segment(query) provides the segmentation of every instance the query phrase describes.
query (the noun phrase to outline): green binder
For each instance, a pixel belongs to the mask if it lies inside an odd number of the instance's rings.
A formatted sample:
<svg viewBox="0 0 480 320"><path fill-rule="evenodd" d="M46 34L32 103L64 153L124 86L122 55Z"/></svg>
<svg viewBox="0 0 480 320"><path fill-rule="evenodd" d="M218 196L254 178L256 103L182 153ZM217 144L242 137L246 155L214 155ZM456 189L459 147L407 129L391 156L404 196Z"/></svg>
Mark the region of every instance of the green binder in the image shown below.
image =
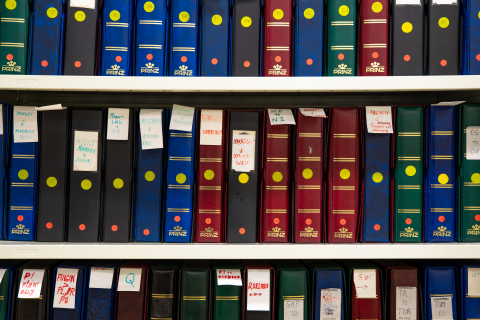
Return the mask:
<svg viewBox="0 0 480 320"><path fill-rule="evenodd" d="M211 261L209 260L185 260L182 265L180 280L180 311L179 320L209 320L210 283Z"/></svg>
<svg viewBox="0 0 480 320"><path fill-rule="evenodd" d="M8 318L8 309L10 300L9 293L10 286L11 280L11 271L7 269L5 272L0 284L0 320L7 320Z"/></svg>
<svg viewBox="0 0 480 320"><path fill-rule="evenodd" d="M217 274L218 270L234 269L239 271L240 277L243 274L241 262L238 260L214 260L212 277L214 278L213 297L213 306L214 320L242 320L242 290L243 286L225 285L218 285L218 279Z"/></svg>
<svg viewBox="0 0 480 320"><path fill-rule="evenodd" d="M0 74L10 74L23 75L28 74L28 47L30 8L30 0L7 0L0 3L0 15L1 19L0 34L0 59L1 69Z"/></svg>
<svg viewBox="0 0 480 320"><path fill-rule="evenodd" d="M394 231L394 242L422 242L423 204L423 163L424 153L423 149L424 133L424 109L420 106L413 106L411 107L396 107L395 148L394 191L394 219L393 223Z"/></svg>

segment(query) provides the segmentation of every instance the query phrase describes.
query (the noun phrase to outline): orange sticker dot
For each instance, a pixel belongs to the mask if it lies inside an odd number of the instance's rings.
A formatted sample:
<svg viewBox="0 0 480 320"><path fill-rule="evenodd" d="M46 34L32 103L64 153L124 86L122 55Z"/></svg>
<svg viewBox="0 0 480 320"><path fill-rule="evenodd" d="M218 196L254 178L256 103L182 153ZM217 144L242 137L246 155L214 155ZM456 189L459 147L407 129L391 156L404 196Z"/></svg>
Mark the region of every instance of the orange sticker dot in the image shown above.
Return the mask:
<svg viewBox="0 0 480 320"><path fill-rule="evenodd" d="M406 224L409 225L413 222L412 221L410 218L407 218L405 221Z"/></svg>
<svg viewBox="0 0 480 320"><path fill-rule="evenodd" d="M41 64L43 67L47 67L48 65L48 61L44 60L41 62Z"/></svg>
<svg viewBox="0 0 480 320"><path fill-rule="evenodd" d="M374 230L376 230L376 231L380 230L380 225L379 224L375 224L374 226Z"/></svg>
<svg viewBox="0 0 480 320"><path fill-rule="evenodd" d="M245 229L244 228L240 228L239 231L240 234L245 234Z"/></svg>
<svg viewBox="0 0 480 320"><path fill-rule="evenodd" d="M86 229L84 228L86 228L84 224L80 224L79 227L79 229L82 231Z"/></svg>
<svg viewBox="0 0 480 320"><path fill-rule="evenodd" d="M373 52L372 55L373 58L375 59L379 57L379 54L377 52Z"/></svg>
<svg viewBox="0 0 480 320"><path fill-rule="evenodd" d="M345 59L344 58L344 54L339 53L341 54L338 55L338 59L341 60Z"/></svg>
<svg viewBox="0 0 480 320"><path fill-rule="evenodd" d="M75 67L80 68L81 66L81 62L80 61L76 61L75 63Z"/></svg>
<svg viewBox="0 0 480 320"><path fill-rule="evenodd" d="M18 221L23 221L24 219L25 218L21 215L20 214L17 218Z"/></svg>
<svg viewBox="0 0 480 320"><path fill-rule="evenodd" d="M275 60L277 63L281 62L281 57L280 56L276 56L275 59Z"/></svg>
<svg viewBox="0 0 480 320"><path fill-rule="evenodd" d="M410 55L405 55L404 58L404 60L408 62L408 60L409 62L411 58Z"/></svg>
<svg viewBox="0 0 480 320"><path fill-rule="evenodd" d="M174 219L175 222L179 222L181 219L179 216L175 216Z"/></svg>
<svg viewBox="0 0 480 320"><path fill-rule="evenodd" d="M279 218L275 218L274 220L274 224L279 224L280 223L280 219Z"/></svg>
<svg viewBox="0 0 480 320"><path fill-rule="evenodd" d="M181 60L183 63L187 62L187 57L186 56L182 56L181 59Z"/></svg>
<svg viewBox="0 0 480 320"><path fill-rule="evenodd" d="M53 226L54 225L50 222L49 221L46 225L46 228L51 229Z"/></svg>
<svg viewBox="0 0 480 320"><path fill-rule="evenodd" d="M118 56L115 58L116 62L121 62L122 61L122 57L120 56Z"/></svg>
<svg viewBox="0 0 480 320"><path fill-rule="evenodd" d="M150 232L149 229L144 229L143 234L144 232L144 235L148 236Z"/></svg>
<svg viewBox="0 0 480 320"><path fill-rule="evenodd" d="M308 64L306 65L312 65L313 64L313 60L311 59L307 59L306 63Z"/></svg>
<svg viewBox="0 0 480 320"><path fill-rule="evenodd" d="M478 61L480 61L480 54L477 54L476 59Z"/></svg>
<svg viewBox="0 0 480 320"><path fill-rule="evenodd" d="M218 64L218 59L214 58L211 60L212 65L213 64L214 65Z"/></svg>
<svg viewBox="0 0 480 320"><path fill-rule="evenodd" d="M440 66L446 66L447 65L447 61L445 60L441 60L440 64L442 65Z"/></svg>
<svg viewBox="0 0 480 320"><path fill-rule="evenodd" d="M13 59L13 55L11 54L9 54L6 56L7 60L11 61Z"/></svg>
<svg viewBox="0 0 480 320"><path fill-rule="evenodd" d="M116 225L112 225L111 230L115 232L119 229L118 228Z"/></svg>
<svg viewBox="0 0 480 320"><path fill-rule="evenodd" d="M476 215L475 218L476 221L480 221L480 215Z"/></svg>
<svg viewBox="0 0 480 320"><path fill-rule="evenodd" d="M153 55L151 54L147 54L146 58L148 59L146 60L152 60L153 59Z"/></svg>
<svg viewBox="0 0 480 320"><path fill-rule="evenodd" d="M439 222L444 222L445 221L445 217L443 216L439 216L438 219Z"/></svg>
<svg viewBox="0 0 480 320"><path fill-rule="evenodd" d="M245 61L244 63L244 67L248 67L247 68L250 66L250 62L249 61Z"/></svg>
<svg viewBox="0 0 480 320"><path fill-rule="evenodd" d="M311 225L312 224L312 220L310 219L306 219L305 222L307 225Z"/></svg>
<svg viewBox="0 0 480 320"><path fill-rule="evenodd" d="M345 225L346 224L346 220L345 219L341 219L340 222L341 225Z"/></svg>
<svg viewBox="0 0 480 320"><path fill-rule="evenodd" d="M207 224L211 224L212 220L210 218L206 218L208 219L205 219L205 223Z"/></svg>

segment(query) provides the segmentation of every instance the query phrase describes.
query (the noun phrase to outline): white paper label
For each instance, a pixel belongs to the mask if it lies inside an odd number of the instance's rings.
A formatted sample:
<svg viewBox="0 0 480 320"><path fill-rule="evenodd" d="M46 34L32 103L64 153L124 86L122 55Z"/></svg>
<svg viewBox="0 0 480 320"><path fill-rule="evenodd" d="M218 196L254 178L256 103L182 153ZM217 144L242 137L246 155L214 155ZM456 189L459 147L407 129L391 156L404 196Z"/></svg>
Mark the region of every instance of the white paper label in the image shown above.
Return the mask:
<svg viewBox="0 0 480 320"><path fill-rule="evenodd" d="M421 4L420 0L396 0L396 5L421 5Z"/></svg>
<svg viewBox="0 0 480 320"><path fill-rule="evenodd" d="M34 142L38 142L37 112L34 108L30 107L14 106L14 143Z"/></svg>
<svg viewBox="0 0 480 320"><path fill-rule="evenodd" d="M24 269L22 275L21 281L18 294L18 298L32 298L32 299L40 297L42 284L45 270L43 269Z"/></svg>
<svg viewBox="0 0 480 320"><path fill-rule="evenodd" d="M354 269L354 282L356 290L356 294L357 298L376 298L376 269Z"/></svg>
<svg viewBox="0 0 480 320"><path fill-rule="evenodd" d="M201 110L200 135L200 145L222 145L222 132L223 110Z"/></svg>
<svg viewBox="0 0 480 320"><path fill-rule="evenodd" d="M437 104L432 104L432 106L456 106L461 104L467 101L451 101L449 102L441 102Z"/></svg>
<svg viewBox="0 0 480 320"><path fill-rule="evenodd" d="M223 285L242 286L242 280L241 276L240 271L239 269L217 269L217 283L219 286Z"/></svg>
<svg viewBox="0 0 480 320"><path fill-rule="evenodd" d="M98 132L79 131L75 131L74 144L74 155L73 159L74 167L74 171L97 171L98 153Z"/></svg>
<svg viewBox="0 0 480 320"><path fill-rule="evenodd" d="M62 110L67 108L65 107L64 107L60 104L57 104L53 105L40 107L36 107L35 110L40 111L49 111Z"/></svg>
<svg viewBox="0 0 480 320"><path fill-rule="evenodd" d="M417 287L396 287L396 320L417 320Z"/></svg>
<svg viewBox="0 0 480 320"><path fill-rule="evenodd" d="M91 9L95 9L95 0L70 0L70 7L75 7Z"/></svg>
<svg viewBox="0 0 480 320"><path fill-rule="evenodd" d="M295 125L295 121L291 109L268 109L268 111L270 122L271 125L275 125L290 124Z"/></svg>
<svg viewBox="0 0 480 320"><path fill-rule="evenodd" d="M249 131L233 130L232 135L232 170L235 170L237 172L249 172L255 169L254 162L255 164L255 153L256 131Z"/></svg>
<svg viewBox="0 0 480 320"><path fill-rule="evenodd" d="M441 297L431 297L431 302L432 320L452 320L453 318L452 297L450 296L445 296Z"/></svg>
<svg viewBox="0 0 480 320"><path fill-rule="evenodd" d="M341 304L342 294L341 289L337 288L330 288L321 290L320 305L320 320L341 320Z"/></svg>
<svg viewBox="0 0 480 320"><path fill-rule="evenodd" d="M366 120L367 128L369 133L393 133L392 116L391 107L389 106L380 107L374 106L376 107L366 106Z"/></svg>
<svg viewBox="0 0 480 320"><path fill-rule="evenodd" d="M247 290L247 311L270 311L270 269L248 269L247 272L248 283Z"/></svg>
<svg viewBox="0 0 480 320"><path fill-rule="evenodd" d="M304 318L304 300L284 300L284 320L303 320Z"/></svg>
<svg viewBox="0 0 480 320"><path fill-rule="evenodd" d="M53 308L75 309L75 304L76 286L78 274L78 269L66 268L58 268L57 272L54 296Z"/></svg>
<svg viewBox="0 0 480 320"><path fill-rule="evenodd" d="M0 285L2 281L5 273L6 271L6 269L0 269Z"/></svg>
<svg viewBox="0 0 480 320"><path fill-rule="evenodd" d="M92 267L90 273L89 288L109 289L113 288L112 287L114 272L114 268Z"/></svg>
<svg viewBox="0 0 480 320"><path fill-rule="evenodd" d="M142 268L121 268L120 271L118 282L118 290L116 291L134 291L139 292L140 288L142 272Z"/></svg>
<svg viewBox="0 0 480 320"><path fill-rule="evenodd" d="M142 145L142 150L155 149L163 148L162 116L164 110L158 109L141 109L139 117L140 126L140 130Z"/></svg>
<svg viewBox="0 0 480 320"><path fill-rule="evenodd" d="M299 108L300 112L305 116L312 117L319 117L326 118L326 116L325 112L323 108Z"/></svg>
<svg viewBox="0 0 480 320"><path fill-rule="evenodd" d="M129 120L129 109L115 108L109 108L108 111L107 134L107 140L128 140Z"/></svg>
<svg viewBox="0 0 480 320"><path fill-rule="evenodd" d="M432 3L438 5L450 5L454 4L453 5L457 4L457 1L455 0L432 0Z"/></svg>
<svg viewBox="0 0 480 320"><path fill-rule="evenodd" d="M480 126L470 126L466 128L466 159L469 160L480 160Z"/></svg>
<svg viewBox="0 0 480 320"><path fill-rule="evenodd" d="M480 268L467 268L468 286L467 291L467 295L470 296L480 296Z"/></svg>
<svg viewBox="0 0 480 320"><path fill-rule="evenodd" d="M194 108L178 105L173 105L172 114L169 129L172 130L176 130L190 132L192 131L192 127L195 110Z"/></svg>

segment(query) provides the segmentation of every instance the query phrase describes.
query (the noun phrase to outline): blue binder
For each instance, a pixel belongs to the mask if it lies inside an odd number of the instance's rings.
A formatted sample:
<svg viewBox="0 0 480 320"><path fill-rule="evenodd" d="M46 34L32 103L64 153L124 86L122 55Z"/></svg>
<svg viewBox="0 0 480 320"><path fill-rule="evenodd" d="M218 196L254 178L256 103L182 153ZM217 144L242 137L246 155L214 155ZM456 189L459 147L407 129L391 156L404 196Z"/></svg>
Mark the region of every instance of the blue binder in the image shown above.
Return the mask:
<svg viewBox="0 0 480 320"><path fill-rule="evenodd" d="M100 75L105 76L127 76L131 75L132 65L133 22L134 12L134 0L105 0L103 4L102 27L102 35Z"/></svg>
<svg viewBox="0 0 480 320"><path fill-rule="evenodd" d="M430 106L427 108L426 121L427 132L426 137L426 156L425 199L425 215L424 219L425 237L425 242L454 242L456 238L456 229L455 225L456 209L456 205L455 201L456 197L456 176L455 172L456 168L455 154L456 150L456 140L455 136L456 128L456 106Z"/></svg>
<svg viewBox="0 0 480 320"><path fill-rule="evenodd" d="M9 152L8 154L10 131L10 106L6 104L2 104L2 119L3 133L0 137L0 240L4 240L6 237L5 232L7 213L7 176L8 164Z"/></svg>
<svg viewBox="0 0 480 320"><path fill-rule="evenodd" d="M161 238L161 223L163 203L163 178L164 156L164 148L142 150L142 135L138 133L136 181L135 216L134 229L134 241L139 242L160 242ZM162 132L165 136L165 113L162 109Z"/></svg>
<svg viewBox="0 0 480 320"><path fill-rule="evenodd" d="M64 5L63 0L35 0L33 6L31 22L30 43L30 75L60 75L62 72L62 55L64 16Z"/></svg>
<svg viewBox="0 0 480 320"><path fill-rule="evenodd" d="M167 0L139 0L137 4L136 16L136 20L135 68L135 76L166 76L167 55L166 52L167 47L168 13Z"/></svg>
<svg viewBox="0 0 480 320"><path fill-rule="evenodd" d="M363 211L363 223L362 242L389 242L390 230L390 210L391 188L390 174L391 134L386 134L368 133L366 124L365 129L364 152L364 188Z"/></svg>
<svg viewBox="0 0 480 320"><path fill-rule="evenodd" d="M169 76L197 76L198 70L198 41L199 5L198 0L171 0L170 30L170 34Z"/></svg>
<svg viewBox="0 0 480 320"><path fill-rule="evenodd" d="M168 137L168 143L166 175L166 188L164 232L164 242L190 242L192 237L193 204L194 186L195 149L196 137L196 111L195 113L191 132L173 130L169 130ZM171 114L170 112L168 124L171 120Z"/></svg>
<svg viewBox="0 0 480 320"><path fill-rule="evenodd" d="M230 30L230 21L229 17L230 7L230 0L203 0L201 24L201 76L208 76L223 77L230 76L229 42Z"/></svg>
<svg viewBox="0 0 480 320"><path fill-rule="evenodd" d="M460 286L459 294L460 296L460 318L465 320L472 319L480 319L480 296L469 295L468 280L468 268L480 268L480 260L455 260L450 262L456 266L459 276L458 278L460 282L459 286ZM476 274L477 279L480 278L480 274Z"/></svg>
<svg viewBox="0 0 480 320"><path fill-rule="evenodd" d="M480 11L480 2L472 0L465 0L463 7L463 33L462 40L463 38L462 63L462 75L480 75L480 20L478 14Z"/></svg>
<svg viewBox="0 0 480 320"><path fill-rule="evenodd" d="M295 7L294 52L294 76L322 76L323 72L323 55L324 40L323 36L324 14L324 0L295 0Z"/></svg>

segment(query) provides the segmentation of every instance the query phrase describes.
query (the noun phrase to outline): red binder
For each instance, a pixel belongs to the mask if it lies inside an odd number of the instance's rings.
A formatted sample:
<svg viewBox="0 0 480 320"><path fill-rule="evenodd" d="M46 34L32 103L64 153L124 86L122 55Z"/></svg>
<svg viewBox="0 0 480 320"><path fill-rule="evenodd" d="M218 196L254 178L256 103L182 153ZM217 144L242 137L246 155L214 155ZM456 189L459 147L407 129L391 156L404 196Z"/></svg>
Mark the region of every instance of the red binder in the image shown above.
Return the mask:
<svg viewBox="0 0 480 320"><path fill-rule="evenodd" d="M327 228L328 242L337 243L355 243L357 236L357 231L359 211L360 151L359 143L360 139L359 116L359 110L355 108L333 108L330 113L330 123L328 163L327 190Z"/></svg>
<svg viewBox="0 0 480 320"><path fill-rule="evenodd" d="M299 110L297 113L297 123L295 163L295 184L294 241L297 243L320 243L322 239L323 201L323 162L324 152L323 141L324 119L319 117L311 117L303 115Z"/></svg>
<svg viewBox="0 0 480 320"><path fill-rule="evenodd" d="M264 50L263 67L262 76L291 76L291 44L292 0L266 0L264 12Z"/></svg>
<svg viewBox="0 0 480 320"><path fill-rule="evenodd" d="M363 298L357 297L356 288L353 277L354 277L354 271L352 271L351 287L351 291L350 295L351 299L351 315L350 320L371 319L382 320L381 301L382 303L381 288L381 274L379 269L375 269L376 279L376 298ZM396 319L394 317L389 319Z"/></svg>
<svg viewBox="0 0 480 320"><path fill-rule="evenodd" d="M388 45L389 41L388 37L389 33L389 0L361 0L359 13L360 19L359 46L359 57L358 76L388 76L389 72Z"/></svg>

